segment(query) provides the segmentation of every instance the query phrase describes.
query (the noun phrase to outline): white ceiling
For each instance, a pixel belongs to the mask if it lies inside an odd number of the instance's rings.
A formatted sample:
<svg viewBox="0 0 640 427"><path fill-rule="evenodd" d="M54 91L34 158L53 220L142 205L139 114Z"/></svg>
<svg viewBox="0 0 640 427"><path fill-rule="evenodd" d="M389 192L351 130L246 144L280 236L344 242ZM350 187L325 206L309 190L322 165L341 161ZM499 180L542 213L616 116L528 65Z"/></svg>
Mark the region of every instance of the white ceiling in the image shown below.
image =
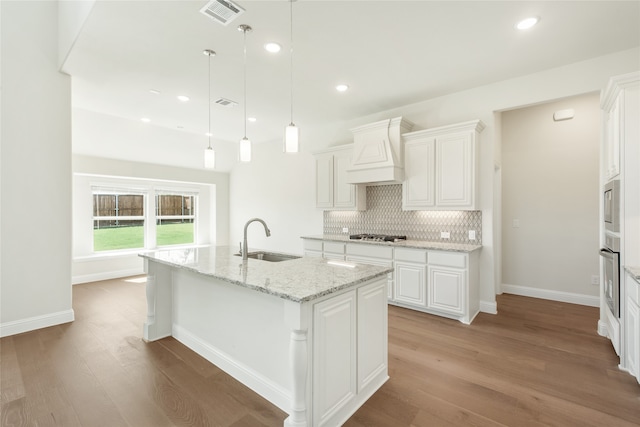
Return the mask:
<svg viewBox="0 0 640 427"><path fill-rule="evenodd" d="M469 88L640 46L640 1L494 1L322 1L299 0L293 4L294 28L294 122L302 128L352 119ZM254 143L282 139L283 129L290 122L289 1L237 1L247 11L226 27L198 12L208 1L97 1L63 68L73 76L73 107L136 120L148 116L155 125L203 135L208 127L208 58L201 53L206 48L218 52L212 60L212 99L228 98L240 103L234 109L212 105L211 128L216 140L238 141L243 135L243 34L236 29L239 24L250 24L254 30L247 35L247 115L257 117L257 122L247 124L247 135ZM523 33L514 29L515 22L532 14L541 17L539 25ZM269 54L262 46L268 41L277 41L284 47L279 54ZM352 89L340 95L333 86L344 81ZM181 94L191 97L188 103L180 103L175 97ZM161 94L151 94L150 89L160 90Z"/></svg>

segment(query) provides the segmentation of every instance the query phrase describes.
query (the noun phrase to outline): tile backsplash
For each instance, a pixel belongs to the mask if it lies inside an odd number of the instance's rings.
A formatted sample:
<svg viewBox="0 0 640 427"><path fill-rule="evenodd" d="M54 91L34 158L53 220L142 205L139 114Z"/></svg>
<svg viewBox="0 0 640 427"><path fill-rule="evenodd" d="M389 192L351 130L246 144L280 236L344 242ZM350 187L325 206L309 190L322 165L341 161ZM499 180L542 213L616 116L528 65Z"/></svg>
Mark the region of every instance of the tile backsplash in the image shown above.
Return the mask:
<svg viewBox="0 0 640 427"><path fill-rule="evenodd" d="M402 211L402 189L401 184L393 185L367 186L367 211L325 211L323 221L323 234L342 234L343 227L347 227L350 234L368 233L379 234L405 235L412 240L443 241L455 243L482 244L482 211ZM469 230L476 230L476 240L468 240ZM443 230L450 232L450 239L441 239L440 234Z"/></svg>

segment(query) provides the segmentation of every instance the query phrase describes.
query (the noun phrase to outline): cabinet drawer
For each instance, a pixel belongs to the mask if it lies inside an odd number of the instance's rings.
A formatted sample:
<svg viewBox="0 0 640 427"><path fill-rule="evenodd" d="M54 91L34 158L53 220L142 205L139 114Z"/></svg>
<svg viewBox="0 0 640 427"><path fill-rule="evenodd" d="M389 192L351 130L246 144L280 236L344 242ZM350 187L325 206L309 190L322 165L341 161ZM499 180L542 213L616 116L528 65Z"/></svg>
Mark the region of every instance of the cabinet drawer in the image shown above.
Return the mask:
<svg viewBox="0 0 640 427"><path fill-rule="evenodd" d="M324 252L327 253L340 254L344 254L344 243L330 242L324 242Z"/></svg>
<svg viewBox="0 0 640 427"><path fill-rule="evenodd" d="M628 298L629 298L637 304L640 304L640 285L631 275L627 273L625 283L626 281L626 290Z"/></svg>
<svg viewBox="0 0 640 427"><path fill-rule="evenodd" d="M416 249L396 248L395 251L395 261L406 261L410 262L423 263L423 264L427 262L427 251L423 250Z"/></svg>
<svg viewBox="0 0 640 427"><path fill-rule="evenodd" d="M466 260L467 257L466 254L447 252L443 252L429 251L428 256L428 261L429 265L437 265L453 267L460 268L466 268L467 265Z"/></svg>
<svg viewBox="0 0 640 427"><path fill-rule="evenodd" d="M389 259L384 259L364 257L361 256L347 255L345 260L360 263L375 265L391 268L393 267L393 262Z"/></svg>
<svg viewBox="0 0 640 427"><path fill-rule="evenodd" d="M303 246L305 250L318 251L322 251L323 247L323 242L320 240L316 240L304 239L303 242Z"/></svg>
<svg viewBox="0 0 640 427"><path fill-rule="evenodd" d="M379 246L363 244L347 244L347 254L350 255L383 258L391 260L393 257L393 248L385 246Z"/></svg>

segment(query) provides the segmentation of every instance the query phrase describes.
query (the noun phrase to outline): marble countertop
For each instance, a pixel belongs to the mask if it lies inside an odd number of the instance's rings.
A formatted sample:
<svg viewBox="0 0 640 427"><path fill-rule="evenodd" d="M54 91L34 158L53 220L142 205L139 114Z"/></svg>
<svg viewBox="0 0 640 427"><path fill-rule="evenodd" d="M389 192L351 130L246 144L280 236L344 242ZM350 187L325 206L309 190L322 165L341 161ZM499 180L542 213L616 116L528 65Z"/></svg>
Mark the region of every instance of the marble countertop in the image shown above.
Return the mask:
<svg viewBox="0 0 640 427"><path fill-rule="evenodd" d="M327 260L321 258L305 257L279 262L272 262L255 259L242 260L241 256L236 256L237 248L226 246L218 247L203 247L162 250L146 252L138 255L151 261L194 272L296 302L306 302L387 274L393 270L389 268L365 264Z"/></svg>
<svg viewBox="0 0 640 427"><path fill-rule="evenodd" d="M408 240L396 242L377 242L369 241L351 240L348 235L316 235L314 236L302 236L303 239L309 239L329 241L355 243L359 244L380 245L398 247L414 248L432 250L438 250L469 253L482 248L482 245L475 245L455 243L440 242L416 240Z"/></svg>
<svg viewBox="0 0 640 427"><path fill-rule="evenodd" d="M629 266L625 266L625 270L637 281L640 283L640 267Z"/></svg>

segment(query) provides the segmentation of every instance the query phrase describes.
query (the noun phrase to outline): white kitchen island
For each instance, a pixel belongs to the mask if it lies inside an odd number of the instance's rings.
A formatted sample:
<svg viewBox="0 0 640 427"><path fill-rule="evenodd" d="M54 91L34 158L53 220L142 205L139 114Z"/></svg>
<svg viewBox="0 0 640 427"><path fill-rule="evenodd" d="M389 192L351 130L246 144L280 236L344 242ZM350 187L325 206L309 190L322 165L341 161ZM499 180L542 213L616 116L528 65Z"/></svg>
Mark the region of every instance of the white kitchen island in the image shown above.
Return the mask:
<svg viewBox="0 0 640 427"><path fill-rule="evenodd" d="M206 247L156 251L143 254L147 276L148 313L143 332L144 339L150 341L172 336L289 414L284 426L336 426L344 423L388 378L387 299L387 275L393 270L383 267L305 257L279 262L272 262L255 259L242 260L231 247Z"/></svg>

